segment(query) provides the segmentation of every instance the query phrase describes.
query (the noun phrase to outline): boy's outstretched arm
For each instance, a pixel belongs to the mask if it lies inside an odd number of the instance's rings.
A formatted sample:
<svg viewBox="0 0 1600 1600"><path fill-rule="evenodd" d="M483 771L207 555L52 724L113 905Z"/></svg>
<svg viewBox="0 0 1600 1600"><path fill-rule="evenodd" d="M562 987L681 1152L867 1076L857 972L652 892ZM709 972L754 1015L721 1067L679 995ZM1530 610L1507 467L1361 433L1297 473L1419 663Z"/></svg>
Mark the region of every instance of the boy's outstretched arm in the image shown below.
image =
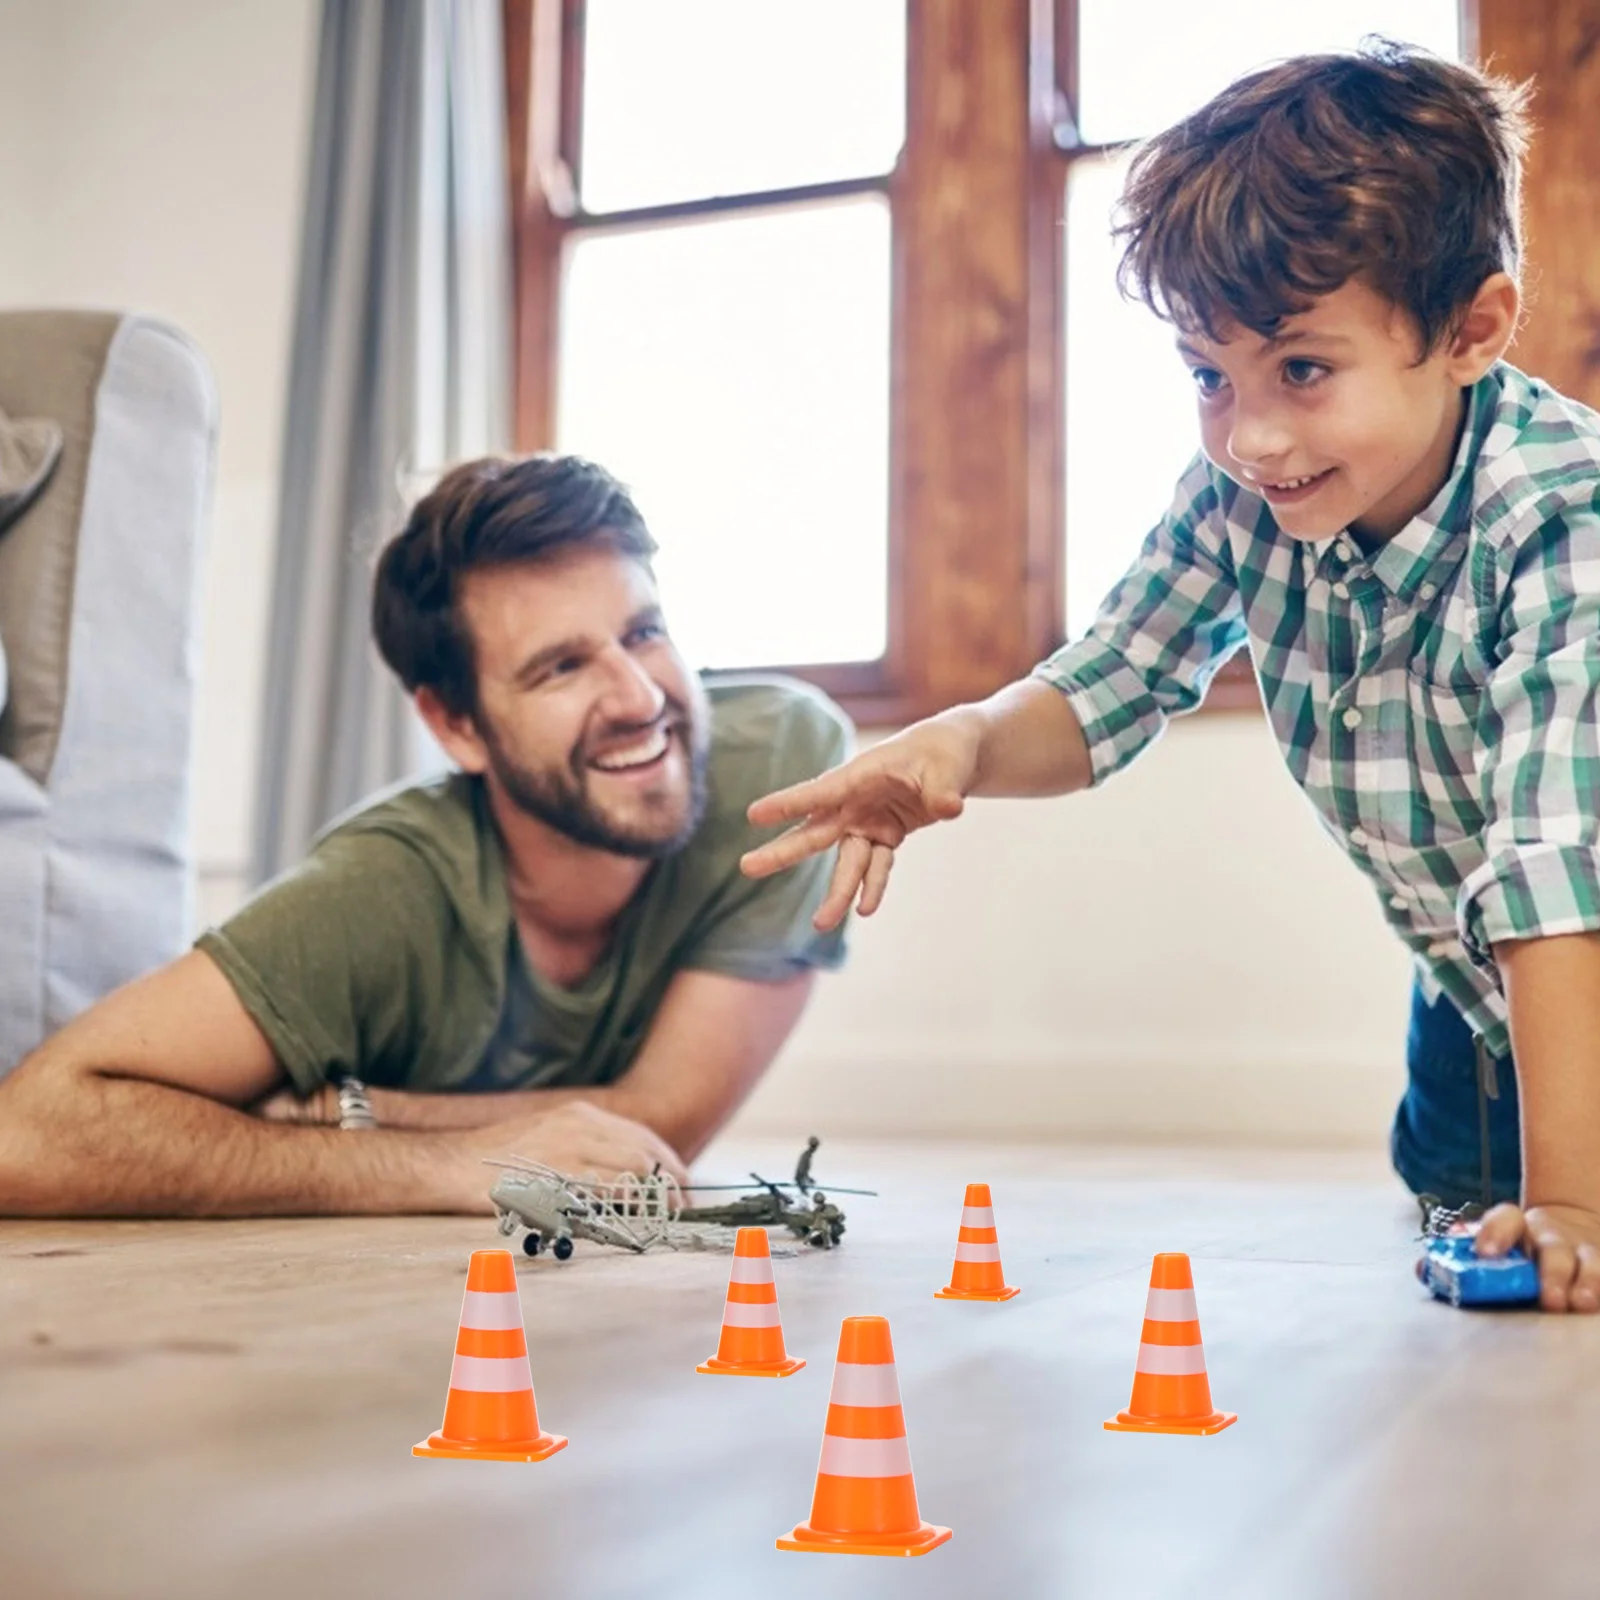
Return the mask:
<svg viewBox="0 0 1600 1600"><path fill-rule="evenodd" d="M1521 1242L1538 1259L1543 1309L1600 1312L1600 932L1500 942L1493 947L1506 989L1522 1116L1523 1206L1501 1205L1486 1216L1478 1237L1479 1252L1495 1255Z"/></svg>
<svg viewBox="0 0 1600 1600"><path fill-rule="evenodd" d="M1017 797L1065 794L1089 786L1093 774L1087 741L1065 694L1048 683L1033 679L1013 683L981 703L959 706L910 727L822 776L757 800L748 810L751 823L763 827L792 824L784 834L744 856L741 869L751 877L765 877L838 845L839 857L828 891L813 920L819 929L836 927L856 901L861 915L871 915L881 903L896 850L910 832L960 815L968 796Z"/></svg>

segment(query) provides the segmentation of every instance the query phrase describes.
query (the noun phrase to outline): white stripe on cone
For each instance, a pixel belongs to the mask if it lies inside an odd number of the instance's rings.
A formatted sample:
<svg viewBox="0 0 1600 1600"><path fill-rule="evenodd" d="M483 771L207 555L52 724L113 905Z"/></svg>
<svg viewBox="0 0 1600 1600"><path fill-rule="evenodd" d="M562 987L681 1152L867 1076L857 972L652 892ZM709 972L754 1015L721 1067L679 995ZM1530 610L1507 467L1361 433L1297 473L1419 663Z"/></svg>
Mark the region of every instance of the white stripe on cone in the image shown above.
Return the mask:
<svg viewBox="0 0 1600 1600"><path fill-rule="evenodd" d="M737 1257L733 1259L729 1282L744 1284L769 1284L775 1282L771 1257Z"/></svg>
<svg viewBox="0 0 1600 1600"><path fill-rule="evenodd" d="M455 1354L449 1387L463 1391L493 1393L509 1393L532 1389L531 1368L527 1355L502 1358L478 1357Z"/></svg>
<svg viewBox="0 0 1600 1600"><path fill-rule="evenodd" d="M1137 1365L1138 1371L1151 1375L1188 1375L1203 1374L1206 1370L1202 1345L1198 1343L1187 1345L1160 1345L1141 1343Z"/></svg>
<svg viewBox="0 0 1600 1600"><path fill-rule="evenodd" d="M465 1328L496 1331L520 1330L524 1327L518 1296L512 1292L493 1292L473 1291L469 1289L465 1292L460 1325Z"/></svg>
<svg viewBox="0 0 1600 1600"><path fill-rule="evenodd" d="M1151 1288L1148 1292L1145 1316L1149 1320L1182 1322L1198 1320L1198 1312L1193 1289L1171 1289Z"/></svg>
<svg viewBox="0 0 1600 1600"><path fill-rule="evenodd" d="M955 1260L959 1262L979 1263L1000 1262L1000 1257L998 1243L981 1243L959 1242L956 1248Z"/></svg>
<svg viewBox="0 0 1600 1600"><path fill-rule="evenodd" d="M961 1226L972 1228L992 1228L996 1227L993 1207L979 1207L965 1206L963 1210Z"/></svg>
<svg viewBox="0 0 1600 1600"><path fill-rule="evenodd" d="M779 1308L776 1301L755 1304L730 1300L725 1303L724 1326L743 1328L763 1328L780 1326Z"/></svg>
<svg viewBox="0 0 1600 1600"><path fill-rule="evenodd" d="M893 1478L908 1475L913 1471L906 1437L868 1439L839 1437L829 1434L824 1436L818 1470L821 1474L861 1478Z"/></svg>
<svg viewBox="0 0 1600 1600"><path fill-rule="evenodd" d="M897 1406L901 1404L896 1368L893 1363L867 1364L836 1362L829 1404L859 1407Z"/></svg>

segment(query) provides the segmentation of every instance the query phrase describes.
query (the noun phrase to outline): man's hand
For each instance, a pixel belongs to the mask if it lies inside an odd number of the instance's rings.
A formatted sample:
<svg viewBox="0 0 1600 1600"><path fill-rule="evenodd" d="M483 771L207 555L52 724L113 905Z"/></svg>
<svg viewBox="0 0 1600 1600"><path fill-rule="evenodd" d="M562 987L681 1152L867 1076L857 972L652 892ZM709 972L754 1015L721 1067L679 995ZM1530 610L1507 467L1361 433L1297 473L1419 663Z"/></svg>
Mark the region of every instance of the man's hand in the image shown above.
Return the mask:
<svg viewBox="0 0 1600 1600"><path fill-rule="evenodd" d="M858 914L869 917L881 905L896 850L910 832L960 815L976 774L982 739L981 723L957 712L916 724L824 775L759 799L748 808L749 820L758 827L793 824L782 836L744 855L740 868L753 879L769 876L838 845L839 854L827 893L812 921L821 932L837 927L859 896Z"/></svg>
<svg viewBox="0 0 1600 1600"><path fill-rule="evenodd" d="M1492 1209L1483 1220L1475 1241L1478 1254L1493 1258L1518 1245L1537 1261L1540 1281L1540 1306L1547 1311L1600 1312L1600 1214L1582 1207L1567 1205L1536 1205L1524 1210L1507 1202Z"/></svg>
<svg viewBox="0 0 1600 1600"><path fill-rule="evenodd" d="M447 1140L457 1159L459 1190L456 1196L457 1209L469 1212L489 1212L488 1192L494 1180L494 1171L482 1163L519 1155L580 1179L609 1180L628 1172L646 1176L657 1167L687 1187L688 1173L675 1151L646 1125L576 1098L553 1109L482 1127L436 1136ZM357 1140L367 1135L353 1132L345 1136Z"/></svg>

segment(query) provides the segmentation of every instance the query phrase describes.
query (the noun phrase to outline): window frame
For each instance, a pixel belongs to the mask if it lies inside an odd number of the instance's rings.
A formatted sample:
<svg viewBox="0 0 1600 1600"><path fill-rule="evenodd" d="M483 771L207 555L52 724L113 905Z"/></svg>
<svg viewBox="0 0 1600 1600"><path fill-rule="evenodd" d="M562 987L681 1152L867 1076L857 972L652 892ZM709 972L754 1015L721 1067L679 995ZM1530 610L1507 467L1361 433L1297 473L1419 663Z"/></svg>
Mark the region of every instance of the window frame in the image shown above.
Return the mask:
<svg viewBox="0 0 1600 1600"><path fill-rule="evenodd" d="M881 176L589 216L577 206L584 0L502 0L507 56L507 122L516 284L515 445L520 452L550 447L554 440L562 256L571 235L869 194L883 195L891 215L891 389L887 650L878 662L750 664L804 677L830 693L863 725L898 725L960 701L979 698L1026 672L1061 641L1058 291L1037 276L1059 271L1058 228L1038 204L1054 101L1039 70L1038 32L1053 27L1052 0L907 0L907 138L892 171Z"/></svg>

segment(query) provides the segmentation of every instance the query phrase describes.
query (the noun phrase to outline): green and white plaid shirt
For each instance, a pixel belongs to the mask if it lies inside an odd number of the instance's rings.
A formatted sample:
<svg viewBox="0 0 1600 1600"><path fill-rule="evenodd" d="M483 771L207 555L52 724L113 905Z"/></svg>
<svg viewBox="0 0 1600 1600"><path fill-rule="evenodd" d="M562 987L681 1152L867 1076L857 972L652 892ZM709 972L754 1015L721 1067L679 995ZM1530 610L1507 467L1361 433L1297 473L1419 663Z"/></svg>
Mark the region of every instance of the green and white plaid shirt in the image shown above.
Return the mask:
<svg viewBox="0 0 1600 1600"><path fill-rule="evenodd" d="M1265 502L1198 456L1180 480L1174 503L1085 635L1035 669L1067 695L1090 745L1096 783L1123 767L1160 734L1168 717L1194 709L1218 665L1248 642L1270 720L1292 773L1341 847L1377 888L1388 921L1412 952L1427 993L1443 989L1497 1054L1509 1051L1505 1001L1490 947L1498 941L1600 928L1600 415L1501 363L1475 386L1453 470L1434 500L1392 539L1368 552L1349 534L1307 544L1284 536Z"/></svg>

